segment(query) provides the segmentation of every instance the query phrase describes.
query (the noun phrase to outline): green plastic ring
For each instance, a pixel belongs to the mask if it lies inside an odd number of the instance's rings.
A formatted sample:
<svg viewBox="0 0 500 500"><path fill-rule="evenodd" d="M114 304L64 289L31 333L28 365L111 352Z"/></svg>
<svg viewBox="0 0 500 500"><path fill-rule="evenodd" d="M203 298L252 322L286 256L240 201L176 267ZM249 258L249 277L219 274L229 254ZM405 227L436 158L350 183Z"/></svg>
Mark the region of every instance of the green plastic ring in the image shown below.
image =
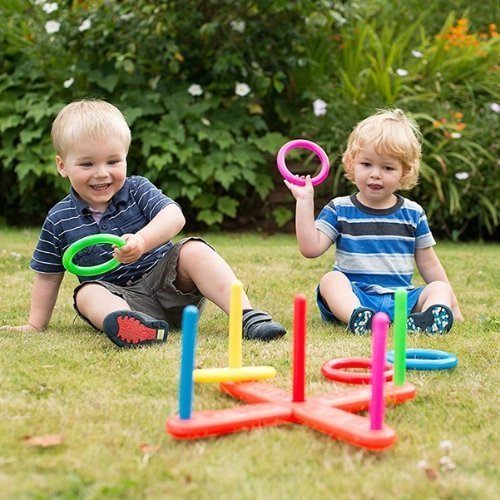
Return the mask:
<svg viewBox="0 0 500 500"><path fill-rule="evenodd" d="M79 276L92 276L106 273L119 266L120 262L114 258L104 263L98 265L85 267L76 265L73 261L73 257L80 251L86 247L98 244L109 244L121 247L127 243L120 237L112 234L97 234L87 236L75 242L64 252L62 260L63 265L67 271Z"/></svg>

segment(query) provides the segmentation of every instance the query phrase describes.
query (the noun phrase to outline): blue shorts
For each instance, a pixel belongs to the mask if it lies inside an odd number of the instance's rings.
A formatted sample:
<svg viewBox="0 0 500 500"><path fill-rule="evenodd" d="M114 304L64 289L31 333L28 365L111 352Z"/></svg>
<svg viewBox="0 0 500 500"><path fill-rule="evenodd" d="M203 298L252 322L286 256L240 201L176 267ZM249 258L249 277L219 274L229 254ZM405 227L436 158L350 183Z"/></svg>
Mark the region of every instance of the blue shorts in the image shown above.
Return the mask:
<svg viewBox="0 0 500 500"><path fill-rule="evenodd" d="M372 309L376 312L385 312L393 322L394 317L394 292L381 294L372 292L368 292L361 290L356 284L351 283L352 289L354 293L359 299L361 306ZM319 285L316 290L316 296L317 304L319 308L321 317L324 321L335 322L342 322L335 317L324 300L319 291ZM411 313L425 287L423 286L412 289L407 292L407 316Z"/></svg>

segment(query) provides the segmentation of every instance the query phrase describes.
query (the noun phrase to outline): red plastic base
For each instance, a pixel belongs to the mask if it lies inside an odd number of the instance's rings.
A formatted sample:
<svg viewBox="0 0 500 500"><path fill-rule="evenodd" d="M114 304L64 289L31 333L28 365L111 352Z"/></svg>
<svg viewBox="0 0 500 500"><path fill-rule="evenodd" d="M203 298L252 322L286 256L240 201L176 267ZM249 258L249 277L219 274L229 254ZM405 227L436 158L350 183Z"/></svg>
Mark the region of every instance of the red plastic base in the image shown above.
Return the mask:
<svg viewBox="0 0 500 500"><path fill-rule="evenodd" d="M217 435L232 433L245 430L256 427L274 425L279 425L290 421L292 414L292 410L284 406L268 403L262 403L260 404L217 410L198 411L193 413L192 418L183 420L177 416L173 416L168 419L166 425L166 430L174 437L178 439L194 439Z"/></svg>
<svg viewBox="0 0 500 500"><path fill-rule="evenodd" d="M365 387L310 397L305 402L293 402L290 393L262 382L224 382L219 385L222 391L249 404L241 407L193 412L191 419L182 420L177 416L172 416L167 420L166 429L176 439L194 439L237 432L257 427L272 425L279 425L292 422L305 425L337 439L375 451L380 451L388 448L396 442L397 438L395 431L385 424L381 430L371 430L369 418L351 413L367 410L371 399L371 387ZM399 387L387 382L384 386L384 397L387 403L392 404L402 403L415 397L415 387L409 383Z"/></svg>

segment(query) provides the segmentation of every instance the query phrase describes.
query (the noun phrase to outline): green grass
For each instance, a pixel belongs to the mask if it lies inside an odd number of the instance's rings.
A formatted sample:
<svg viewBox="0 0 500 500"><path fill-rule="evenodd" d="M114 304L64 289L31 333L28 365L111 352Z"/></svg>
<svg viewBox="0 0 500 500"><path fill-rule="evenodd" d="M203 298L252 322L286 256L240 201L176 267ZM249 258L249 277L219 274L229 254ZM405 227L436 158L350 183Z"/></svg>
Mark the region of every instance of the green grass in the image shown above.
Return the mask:
<svg viewBox="0 0 500 500"><path fill-rule="evenodd" d="M41 333L0 332L0 498L244 498L288 499L293 498L418 498L489 499L498 497L498 395L499 380L498 329L499 245L440 243L436 249L454 285L467 322L456 325L448 336L409 335L408 347L436 348L456 353L460 363L454 370L442 372L408 372L408 379L418 388L415 400L386 410L386 422L398 432L398 443L386 452L372 453L332 439L313 430L293 424L190 442L175 441L165 431L165 420L176 411L181 334L173 332L165 345L139 350L119 350L76 318L72 308L73 275L65 278L50 328ZM269 311L291 332L283 338L268 344L245 341L243 347L244 365L272 365L278 370L274 384L288 390L291 385L292 300L298 291L308 298L307 394L343 389L321 377L320 367L327 359L370 355L370 337L354 337L341 328L321 323L316 308L313 291L320 276L331 266L332 253L310 262L299 255L293 235L274 236L213 234L205 236L234 267L255 306ZM32 273L27 266L39 231L2 229L0 240L0 324L25 323L28 313ZM200 319L197 364L204 367L227 366L228 321L224 314L210 304ZM194 409L213 409L239 405L213 385L196 386ZM62 435L63 444L47 448L27 446L25 436ZM450 457L457 467L451 471L443 471L439 462L444 453L439 446L444 439L453 442ZM159 448L148 454L143 452L142 443ZM428 461L428 473L416 466L420 460Z"/></svg>

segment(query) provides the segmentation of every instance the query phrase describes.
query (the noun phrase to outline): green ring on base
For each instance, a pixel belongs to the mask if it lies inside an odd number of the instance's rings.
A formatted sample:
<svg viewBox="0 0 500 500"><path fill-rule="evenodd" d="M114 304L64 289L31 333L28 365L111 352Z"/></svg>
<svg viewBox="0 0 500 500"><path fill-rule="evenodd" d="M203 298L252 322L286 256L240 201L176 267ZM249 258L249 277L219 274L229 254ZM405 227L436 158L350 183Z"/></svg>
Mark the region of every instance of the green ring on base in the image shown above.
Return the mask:
<svg viewBox="0 0 500 500"><path fill-rule="evenodd" d="M97 234L87 236L73 243L63 254L62 263L66 270L78 276L92 276L106 273L114 269L120 265L119 261L113 258L106 262L98 265L85 267L76 265L73 261L73 258L78 252L87 247L98 244L109 244L121 247L127 243L120 237L112 234Z"/></svg>

